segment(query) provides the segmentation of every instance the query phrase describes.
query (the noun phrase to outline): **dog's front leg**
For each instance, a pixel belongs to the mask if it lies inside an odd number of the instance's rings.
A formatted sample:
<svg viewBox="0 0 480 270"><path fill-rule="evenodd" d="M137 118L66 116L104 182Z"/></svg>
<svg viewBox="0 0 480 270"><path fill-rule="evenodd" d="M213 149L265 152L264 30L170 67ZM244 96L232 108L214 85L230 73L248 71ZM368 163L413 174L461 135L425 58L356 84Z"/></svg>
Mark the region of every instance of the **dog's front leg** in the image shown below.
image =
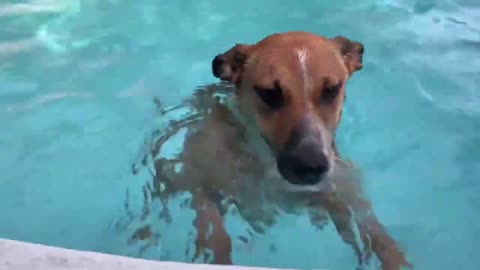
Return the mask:
<svg viewBox="0 0 480 270"><path fill-rule="evenodd" d="M192 196L192 202L191 204L196 213L196 217L193 224L197 230L197 237L195 243L195 252L193 260L196 260L200 255L202 251L209 249L213 251L213 258L212 263L226 265L232 264L231 257L231 240L223 225L223 219L215 202L202 191L197 191Z"/></svg>
<svg viewBox="0 0 480 270"><path fill-rule="evenodd" d="M333 222L338 233L341 237L343 241L352 247L357 258L359 265L363 265L364 261L361 248L359 244L356 240L357 235L353 229L352 224L352 214L350 210L347 205L342 201L337 198L335 193L329 193L320 194L320 196L316 198L321 200L315 200L314 204L319 204L327 210L328 214Z"/></svg>
<svg viewBox="0 0 480 270"><path fill-rule="evenodd" d="M370 205L366 200L357 198L351 205L346 203L334 193L322 194L322 205L326 208L343 240L353 246L354 250L357 255L361 253L355 238L355 234L352 227L352 210L355 214L359 214L362 216L355 217L354 221L358 228L363 243L373 251L381 262L383 270L399 270L405 266L411 268L412 266L406 259L404 254L399 248L394 240L389 235L385 229L380 223L373 212ZM361 255L358 261L363 262Z"/></svg>
<svg viewBox="0 0 480 270"><path fill-rule="evenodd" d="M371 249L381 261L383 270L398 270L404 267L413 268L413 265L408 262L404 254L397 245L395 241L388 233L376 216L369 202L366 199L358 198L352 205L353 210L357 213L356 223L358 227L362 239L364 243L369 244Z"/></svg>

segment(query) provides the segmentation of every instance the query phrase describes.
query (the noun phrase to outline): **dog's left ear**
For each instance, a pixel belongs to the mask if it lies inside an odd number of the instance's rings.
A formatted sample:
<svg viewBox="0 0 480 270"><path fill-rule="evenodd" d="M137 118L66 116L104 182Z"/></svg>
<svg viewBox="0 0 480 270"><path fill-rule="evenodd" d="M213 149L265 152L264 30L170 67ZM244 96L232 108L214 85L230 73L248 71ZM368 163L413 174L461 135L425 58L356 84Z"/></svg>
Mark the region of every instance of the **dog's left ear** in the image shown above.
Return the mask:
<svg viewBox="0 0 480 270"><path fill-rule="evenodd" d="M363 59L364 47L362 43L355 41L349 39L342 36L337 36L331 40L340 51L340 52L343 57L346 66L350 74L363 68Z"/></svg>
<svg viewBox="0 0 480 270"><path fill-rule="evenodd" d="M246 63L248 56L252 46L244 44L236 44L236 45L224 53L218 55L213 59L212 64L212 71L214 76L221 79L221 80L228 81L236 85L240 84L241 78L241 73L243 72L243 68Z"/></svg>

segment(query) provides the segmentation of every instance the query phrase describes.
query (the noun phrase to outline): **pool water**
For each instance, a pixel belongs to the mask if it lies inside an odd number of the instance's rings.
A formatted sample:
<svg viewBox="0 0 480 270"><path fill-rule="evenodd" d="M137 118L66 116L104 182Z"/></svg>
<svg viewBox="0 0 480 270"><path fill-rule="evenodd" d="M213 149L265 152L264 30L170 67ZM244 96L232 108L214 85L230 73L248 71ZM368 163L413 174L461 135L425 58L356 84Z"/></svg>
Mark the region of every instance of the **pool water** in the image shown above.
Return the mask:
<svg viewBox="0 0 480 270"><path fill-rule="evenodd" d="M480 269L480 258L477 254L480 237L480 219L477 211L480 206L480 21L480 2L476 0L397 0L273 1L153 0L119 1L41 0L11 1L0 4L0 208L0 237L72 248L161 260L190 261L184 252L191 238L193 211L181 207L181 200L172 206L172 224L167 224L154 218L149 221L162 236L151 243L129 241L133 233L141 224L135 217L141 212L143 201L142 185L151 180L147 170L134 176L130 168L141 152L146 138L157 127L159 116L153 101L156 97L166 106L178 104L198 87L217 81L211 73L211 59L238 42L254 42L273 32L304 30L328 36L343 35L362 42L365 46L364 69L353 77L347 86L348 98L338 138L340 151L364 170L366 186L378 217L403 248L417 269ZM306 217L285 216L273 229L248 241L235 237L233 259L235 264L310 269L353 269L355 262L352 250L342 242L331 226L319 232L310 226ZM249 227L238 219L228 219L226 227L235 235L244 235Z"/></svg>

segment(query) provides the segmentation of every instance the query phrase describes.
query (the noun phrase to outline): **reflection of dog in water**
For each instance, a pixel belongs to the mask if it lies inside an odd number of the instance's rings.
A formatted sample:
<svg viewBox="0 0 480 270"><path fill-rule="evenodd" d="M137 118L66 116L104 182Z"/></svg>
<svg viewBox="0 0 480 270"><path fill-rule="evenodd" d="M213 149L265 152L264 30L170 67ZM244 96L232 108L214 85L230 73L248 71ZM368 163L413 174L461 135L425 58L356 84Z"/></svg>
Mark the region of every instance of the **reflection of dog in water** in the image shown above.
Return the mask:
<svg viewBox="0 0 480 270"><path fill-rule="evenodd" d="M303 32L289 32L271 35L253 45L238 44L222 54L217 55L212 62L213 75L226 83L210 86L198 92L186 103L194 112L181 121L173 121L154 141L150 153L142 160L145 164L149 156L155 158L159 153L163 144L180 129L187 129L183 151L172 159L159 158L155 160L154 183L147 190L152 196L160 199L164 206L163 216L168 219L167 200L177 194L188 192L192 194L190 206L196 213L194 225L198 232L195 242L194 260L209 249L213 256L211 262L218 264L231 264L232 241L223 224L223 216L233 208L256 232L261 233L275 222L280 209L291 214L307 211L314 226L322 227L330 216L341 238L354 249L359 265L364 264L373 252L381 262L383 270L398 269L402 266L410 266L400 249L377 219L367 199L363 197L358 178L353 167L341 160L335 144L335 132L340 120L345 94L345 85L352 74L362 68L363 45L344 37L326 38Z"/></svg>

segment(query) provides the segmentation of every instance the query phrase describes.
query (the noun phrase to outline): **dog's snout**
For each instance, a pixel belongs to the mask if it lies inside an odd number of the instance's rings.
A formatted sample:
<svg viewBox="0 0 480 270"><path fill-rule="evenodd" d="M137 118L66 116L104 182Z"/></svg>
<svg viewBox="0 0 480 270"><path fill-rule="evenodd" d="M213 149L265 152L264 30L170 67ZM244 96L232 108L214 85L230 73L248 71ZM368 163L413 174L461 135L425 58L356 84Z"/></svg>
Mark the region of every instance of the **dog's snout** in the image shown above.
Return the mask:
<svg viewBox="0 0 480 270"><path fill-rule="evenodd" d="M330 163L321 143L315 140L306 138L301 140L294 146L290 150L282 152L278 157L277 161L280 173L284 176L285 179L293 184L306 185L312 185L321 181L323 177L330 169Z"/></svg>
<svg viewBox="0 0 480 270"><path fill-rule="evenodd" d="M323 152L323 147L319 144L310 140L303 140L293 151L291 157L299 163L299 169L307 173L311 172L320 174L325 173L328 169L328 161L325 154Z"/></svg>
<svg viewBox="0 0 480 270"><path fill-rule="evenodd" d="M221 57L221 56L218 55L213 59L212 64L212 69L214 76L219 77L221 77L223 72L222 66L224 62Z"/></svg>

